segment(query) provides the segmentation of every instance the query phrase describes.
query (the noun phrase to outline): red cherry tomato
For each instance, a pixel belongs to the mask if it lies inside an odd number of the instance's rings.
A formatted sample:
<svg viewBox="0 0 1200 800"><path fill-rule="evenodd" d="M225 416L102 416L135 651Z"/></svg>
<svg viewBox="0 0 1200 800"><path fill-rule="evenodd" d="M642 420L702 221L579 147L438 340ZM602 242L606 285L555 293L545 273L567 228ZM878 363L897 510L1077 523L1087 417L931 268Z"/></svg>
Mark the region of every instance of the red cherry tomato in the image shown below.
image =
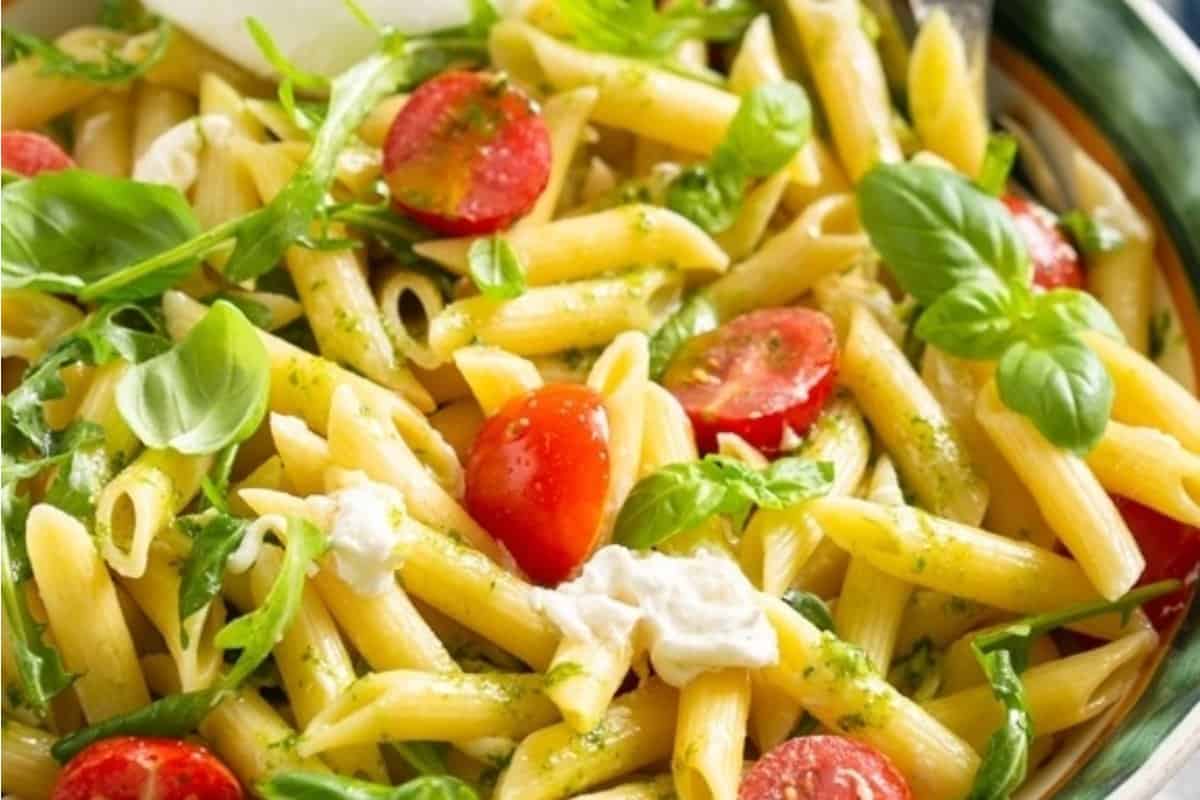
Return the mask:
<svg viewBox="0 0 1200 800"><path fill-rule="evenodd" d="M1027 248L1034 267L1034 284L1048 290L1058 288L1084 288L1084 270L1079 256L1075 248L1059 228L1055 216L1047 209L1037 204L1011 194L1003 197L1003 201L1008 208Z"/></svg>
<svg viewBox="0 0 1200 800"><path fill-rule="evenodd" d="M818 311L801 308L780 308L755 311L737 318L713 332L694 338L685 345L662 380L681 402L692 421L701 451L715 450L719 432L736 433L767 454L778 452L786 425L802 436L816 419L832 391L837 371L838 350L834 327L829 317Z"/></svg>
<svg viewBox="0 0 1200 800"><path fill-rule="evenodd" d="M1146 568L1139 581L1139 586L1167 579L1180 579L1185 585L1178 591L1151 601L1143 607L1153 623L1160 630L1168 627L1185 607L1200 572L1200 529L1175 520L1125 497L1113 496L1113 500L1138 544L1146 563Z"/></svg>
<svg viewBox="0 0 1200 800"><path fill-rule="evenodd" d="M384 145L383 170L396 206L433 230L446 235L474 235L491 233L507 226L532 206L548 182L551 159L549 131L529 97L497 76L478 72L452 71L428 81L413 93L393 122Z"/></svg>
<svg viewBox="0 0 1200 800"><path fill-rule="evenodd" d="M519 566L535 581L552 585L565 579L585 560L595 546L609 482L608 421L601 396L584 385L553 384L514 400L485 422L473 445L466 469L466 502L469 513L511 552Z"/></svg>
<svg viewBox="0 0 1200 800"><path fill-rule="evenodd" d="M820 735L791 739L779 745L761 758L745 776L740 785L738 800L864 800L910 800L912 795L905 779L888 758L867 744L839 736Z"/></svg>
<svg viewBox="0 0 1200 800"><path fill-rule="evenodd" d="M3 168L27 177L32 177L44 171L56 171L75 167L74 162L54 140L44 135L28 131L8 131L0 135L0 162Z"/></svg>
<svg viewBox="0 0 1200 800"><path fill-rule="evenodd" d="M205 748L176 739L122 736L102 740L81 751L63 769L52 792L51 800L240 800L244 797L241 786L230 770Z"/></svg>

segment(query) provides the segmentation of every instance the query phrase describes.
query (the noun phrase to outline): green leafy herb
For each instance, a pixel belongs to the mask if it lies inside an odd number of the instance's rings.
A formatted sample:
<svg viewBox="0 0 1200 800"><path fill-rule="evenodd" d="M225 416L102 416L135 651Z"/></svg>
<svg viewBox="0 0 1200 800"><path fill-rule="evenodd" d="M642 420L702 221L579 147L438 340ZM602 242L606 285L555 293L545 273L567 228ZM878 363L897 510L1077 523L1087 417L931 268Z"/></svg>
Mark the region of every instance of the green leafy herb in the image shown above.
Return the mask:
<svg viewBox="0 0 1200 800"><path fill-rule="evenodd" d="M443 775L448 772L447 757L450 747L444 742L422 741L412 741L408 742L398 742L393 745L405 762L417 772L422 775Z"/></svg>
<svg viewBox="0 0 1200 800"><path fill-rule="evenodd" d="M1067 212L1060 217L1059 224L1069 234L1081 251L1087 254L1105 253L1119 249L1125 245L1126 239L1120 230L1080 210L1076 209Z"/></svg>
<svg viewBox="0 0 1200 800"><path fill-rule="evenodd" d="M222 682L225 687L237 686L268 658L273 648L294 617L299 608L308 569L327 547L326 537L313 524L298 518L289 518L286 548L279 574L261 605L253 611L235 619L219 631L214 640L217 647L224 649L241 649L241 654Z"/></svg>
<svg viewBox="0 0 1200 800"><path fill-rule="evenodd" d="M269 389L269 358L256 330L233 305L219 300L179 344L169 351L130 369L117 386L116 403L125 421L144 444L157 448L170 447L180 452L196 454L213 453L230 444L244 440L255 430L265 414Z"/></svg>
<svg viewBox="0 0 1200 800"><path fill-rule="evenodd" d="M371 204L359 202L347 202L329 206L322 212L329 220L344 223L372 237L403 264L412 265L421 261L413 252L412 245L432 237L429 232L413 221L396 213L388 203Z"/></svg>
<svg viewBox="0 0 1200 800"><path fill-rule="evenodd" d="M879 166L866 175L857 189L860 214L874 246L888 263L901 287L926 307L915 327L916 336L956 356L968 359L1000 359L996 376L1000 397L1008 407L1028 417L1050 442L1082 455L1091 449L1102 435L1111 410L1113 382L1096 355L1080 340L1078 333L1089 328L1120 338L1119 330L1104 307L1088 294L1067 288L1037 294L1031 289L1032 273L1028 255L1005 207L949 170L908 164Z"/></svg>
<svg viewBox="0 0 1200 800"><path fill-rule="evenodd" d="M516 252L505 238L499 236L476 239L471 245L468 252L468 262L470 277L483 295L497 299L510 299L521 295L526 287L524 269Z"/></svg>
<svg viewBox="0 0 1200 800"><path fill-rule="evenodd" d="M645 549L654 546L718 513L742 519L754 505L767 508L783 508L826 493L832 483L833 469L828 462L812 462L799 458L784 458L759 471L732 459L711 454L698 462L672 464L645 477L635 485L618 515L615 526L614 541L634 549Z"/></svg>
<svg viewBox="0 0 1200 800"><path fill-rule="evenodd" d="M984 160L976 184L981 190L992 196L1000 196L1004 191L1018 151L1018 141L1009 133L996 133L989 136Z"/></svg>
<svg viewBox="0 0 1200 800"><path fill-rule="evenodd" d="M127 265L154 256L199 234L200 226L186 199L173 187L143 183L76 170L48 173L6 186L0 196L0 227L3 277L7 288L25 287L98 299L128 300L157 296L190 272L197 258L187 258L171 261L158 271L105 292L86 291L103 280L121 272Z"/></svg>
<svg viewBox="0 0 1200 800"><path fill-rule="evenodd" d="M923 637L915 643L911 651L903 657L895 660L887 678L900 691L918 702L931 699L936 695L941 683L940 658L932 641L927 637Z"/></svg>
<svg viewBox="0 0 1200 800"><path fill-rule="evenodd" d="M748 180L768 176L784 167L805 144L811 133L811 108L806 94L800 86L787 80L758 86L744 96L724 138L706 164L690 166L667 186L666 205L694 222L709 233L718 233L728 228L736 218Z"/></svg>
<svg viewBox="0 0 1200 800"><path fill-rule="evenodd" d="M96 501L103 487L112 476L112 469L102 435L83 445L62 448L65 456L54 479L47 489L44 501L85 522L90 522L94 514Z"/></svg>
<svg viewBox="0 0 1200 800"><path fill-rule="evenodd" d="M247 526L246 521L218 511L209 513L204 520L185 517L178 521L184 530L192 532L192 547L181 568L178 602L181 623L207 606L220 591L226 563L243 539ZM187 646L186 635L181 624L182 645Z"/></svg>
<svg viewBox="0 0 1200 800"><path fill-rule="evenodd" d="M303 70L290 61L279 49L273 38L262 23L254 17L247 17L246 25L257 46L266 59L281 77L278 93L281 105L295 124L311 136L319 128L321 121L320 117L310 113L305 105L297 102L295 96L295 89L324 94L329 91L330 81L325 76Z"/></svg>
<svg viewBox="0 0 1200 800"><path fill-rule="evenodd" d="M240 446L238 442L226 446L218 452L208 473L202 478L201 489L204 499L208 506L226 514L230 512L228 493L232 471Z"/></svg>
<svg viewBox="0 0 1200 800"><path fill-rule="evenodd" d="M329 774L298 772L282 772L255 786L257 793L267 800L478 800L477 794L468 784L448 775L419 777L396 787L386 786L346 777Z"/></svg>
<svg viewBox="0 0 1200 800"><path fill-rule="evenodd" d="M789 606L820 630L836 633L834 621L828 607L822 599L813 593L794 589L790 589L784 593L782 598Z"/></svg>
<svg viewBox="0 0 1200 800"><path fill-rule="evenodd" d="M690 339L716 329L722 323L716 305L701 291L690 297L677 311L673 313L651 338L649 347L650 357L650 376L656 380L661 377L676 354Z"/></svg>
<svg viewBox="0 0 1200 800"><path fill-rule="evenodd" d="M142 4L136 0L105 0L101 5L99 22L102 26L115 30L137 33L153 27L157 18L146 11Z"/></svg>
<svg viewBox="0 0 1200 800"><path fill-rule="evenodd" d="M157 37L144 57L137 61L127 60L112 49L105 51L99 61L82 60L66 52L56 44L29 33L14 31L4 27L1 31L5 63L36 56L40 61L39 74L105 85L125 84L139 77L158 63L165 53L172 33L170 25L163 20L158 26Z"/></svg>
<svg viewBox="0 0 1200 800"><path fill-rule="evenodd" d="M207 715L224 697L226 690L219 688L201 690L167 696L138 709L81 729L58 740L51 748L51 755L63 764L95 741L120 735L136 735L182 738L194 731Z"/></svg>
<svg viewBox="0 0 1200 800"><path fill-rule="evenodd" d="M706 3L690 0L674 3L660 11L653 0L563 0L559 6L579 45L588 49L647 59L666 59L672 55L680 43L688 39L701 39L711 41L732 41L738 38L758 12L756 6L746 0Z"/></svg>

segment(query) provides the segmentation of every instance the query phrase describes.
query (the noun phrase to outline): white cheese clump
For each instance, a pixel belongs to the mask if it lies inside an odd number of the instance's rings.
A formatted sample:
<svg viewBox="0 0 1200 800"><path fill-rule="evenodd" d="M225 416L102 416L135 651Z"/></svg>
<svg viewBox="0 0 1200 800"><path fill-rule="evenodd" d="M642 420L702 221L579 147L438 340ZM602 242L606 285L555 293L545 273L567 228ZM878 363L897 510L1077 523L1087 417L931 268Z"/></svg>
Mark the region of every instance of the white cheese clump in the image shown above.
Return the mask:
<svg viewBox="0 0 1200 800"><path fill-rule="evenodd" d="M329 531L329 539L334 568L339 578L360 595L378 595L394 584L394 573L398 566L397 549L405 514L404 498L394 487L374 482L368 482L334 491L329 497L333 504L334 511Z"/></svg>
<svg viewBox="0 0 1200 800"><path fill-rule="evenodd" d="M198 174L198 159L202 150L207 144L222 145L229 139L233 131L232 122L223 115L210 114L192 118L179 123L155 138L147 150L134 166L133 177L137 181L170 185L185 194L196 181Z"/></svg>
<svg viewBox="0 0 1200 800"><path fill-rule="evenodd" d="M777 664L779 657L776 635L759 603L758 594L734 562L706 552L683 558L656 553L638 554L622 546L611 545L598 550L586 564L579 577L552 590L538 589L533 601L569 640L604 645L623 643L633 637L635 651L646 650L657 674L667 683L680 688L704 671L735 667L756 668Z"/></svg>

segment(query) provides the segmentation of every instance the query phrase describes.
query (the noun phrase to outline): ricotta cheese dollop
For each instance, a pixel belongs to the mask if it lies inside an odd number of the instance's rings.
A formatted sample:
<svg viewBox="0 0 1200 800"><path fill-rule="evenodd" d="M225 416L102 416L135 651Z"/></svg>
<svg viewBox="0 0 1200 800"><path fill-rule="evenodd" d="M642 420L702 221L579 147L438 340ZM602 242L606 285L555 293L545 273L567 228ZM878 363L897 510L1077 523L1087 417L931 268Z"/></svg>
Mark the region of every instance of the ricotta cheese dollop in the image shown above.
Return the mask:
<svg viewBox="0 0 1200 800"><path fill-rule="evenodd" d="M329 536L334 568L339 578L360 595L378 595L395 581L394 573L398 565L397 550L405 514L403 496L393 487L372 481L334 491L329 497L333 507Z"/></svg>
<svg viewBox="0 0 1200 800"><path fill-rule="evenodd" d="M777 638L759 602L757 592L734 562L706 552L682 558L654 552L639 554L619 545L608 545L595 553L577 578L552 590L538 589L533 601L568 639L603 645L618 644L633 638L635 652L646 650L657 674L669 684L680 688L704 671L735 667L758 668L779 662Z"/></svg>
<svg viewBox="0 0 1200 800"><path fill-rule="evenodd" d="M233 126L229 119L214 113L192 118L177 124L157 137L133 167L133 179L143 182L167 184L174 187L185 194L197 180L199 168L199 156L206 144L221 145L233 134Z"/></svg>

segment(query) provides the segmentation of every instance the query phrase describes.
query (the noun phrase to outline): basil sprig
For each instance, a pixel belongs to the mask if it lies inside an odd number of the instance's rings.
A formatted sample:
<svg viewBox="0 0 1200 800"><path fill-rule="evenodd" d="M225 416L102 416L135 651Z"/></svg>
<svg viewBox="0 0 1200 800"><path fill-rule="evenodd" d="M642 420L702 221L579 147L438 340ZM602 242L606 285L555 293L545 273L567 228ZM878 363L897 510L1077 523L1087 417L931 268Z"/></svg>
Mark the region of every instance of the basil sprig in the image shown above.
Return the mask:
<svg viewBox="0 0 1200 800"><path fill-rule="evenodd" d="M1032 266L1018 231L1001 203L949 170L913 164L879 165L864 177L857 190L860 216L874 246L892 270L901 287L926 308L915 329L918 338L965 359L999 359L996 379L1001 400L1010 408L1028 417L1043 435L1054 444L1080 454L1088 452L1103 434L1111 409L1114 385L1100 360L1080 339L1078 333L1089 328L1120 338L1118 329L1106 309L1089 294L1065 288L1036 294L1031 287Z"/></svg>
<svg viewBox="0 0 1200 800"><path fill-rule="evenodd" d="M975 637L970 645L990 684L994 695L1004 708L1003 722L990 739L968 800L1006 800L1024 780L1027 770L1029 750L1033 740L1033 727L1026 695L1019 675L1028 667L1032 642L1037 638L1065 625L1108 613L1120 613L1124 623L1133 612L1144 603L1177 590L1181 584L1176 580L1165 580L1136 589L1113 601L1099 601L1075 606L1022 619Z"/></svg>
<svg viewBox="0 0 1200 800"><path fill-rule="evenodd" d="M714 514L728 514L736 520L743 520L753 506L776 509L784 508L827 493L832 483L833 467L829 462L814 462L796 457L779 459L760 471L731 458L710 454L700 461L669 465L641 479L633 488L620 511L615 524L614 541L634 549L647 549L699 524Z"/></svg>
<svg viewBox="0 0 1200 800"><path fill-rule="evenodd" d="M337 775L294 771L279 773L256 786L257 793L267 800L478 800L478 795L467 783L448 775L427 775L415 778L399 786L388 786Z"/></svg>
<svg viewBox="0 0 1200 800"><path fill-rule="evenodd" d="M660 10L654 0L561 0L558 6L572 31L576 42L583 48L650 60L668 60L682 42L689 39L700 39L710 41L732 41L738 38L759 11L754 4L745 0L726 0L722 2L703 3L696 0L683 0L669 5Z"/></svg>
<svg viewBox="0 0 1200 800"><path fill-rule="evenodd" d="M469 273L475 285L483 295L496 299L511 299L521 295L526 287L524 268L515 250L507 240L499 235L476 239L471 245L468 251Z"/></svg>
<svg viewBox="0 0 1200 800"><path fill-rule="evenodd" d="M736 218L748 180L769 176L783 168L807 142L811 133L811 107L806 94L799 85L788 81L780 81L756 87L743 97L723 139L707 163L689 166L667 187L666 205L712 234L727 230Z"/></svg>

